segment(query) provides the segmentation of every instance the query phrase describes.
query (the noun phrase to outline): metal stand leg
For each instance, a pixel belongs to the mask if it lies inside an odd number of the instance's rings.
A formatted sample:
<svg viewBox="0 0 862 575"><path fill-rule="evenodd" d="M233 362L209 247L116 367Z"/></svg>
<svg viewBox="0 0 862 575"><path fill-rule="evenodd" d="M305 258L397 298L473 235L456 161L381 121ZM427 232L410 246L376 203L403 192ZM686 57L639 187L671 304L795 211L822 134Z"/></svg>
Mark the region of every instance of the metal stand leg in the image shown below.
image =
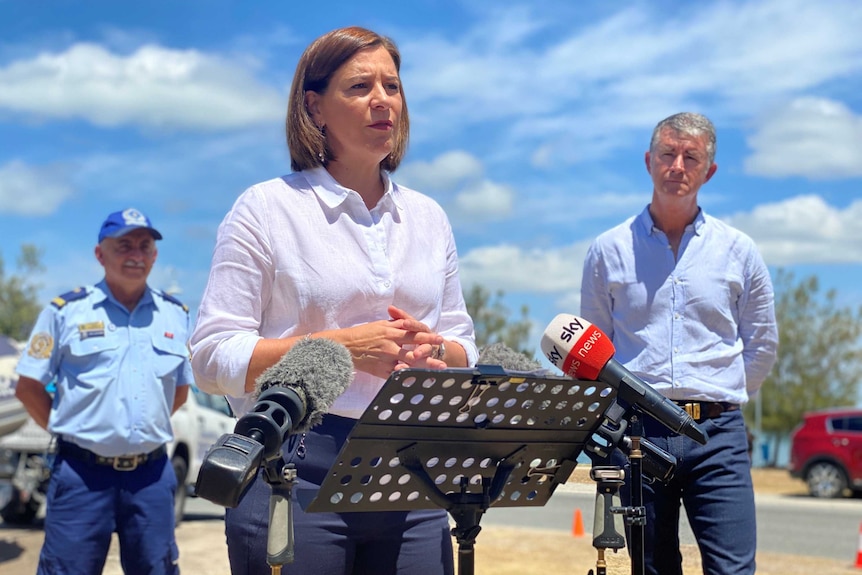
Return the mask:
<svg viewBox="0 0 862 575"><path fill-rule="evenodd" d="M294 562L294 543L293 514L291 502L292 490L297 481L297 474L294 464L285 464L279 456L272 464L265 467L265 477L272 490L270 498L268 535L267 544L267 562L270 566L272 575L280 575L282 565Z"/></svg>
<svg viewBox="0 0 862 575"><path fill-rule="evenodd" d="M625 472L617 466L594 466L590 472L590 476L597 484L593 531L593 546L597 549L598 555L596 566L596 575L606 575L607 565L605 558L605 550L611 548L614 552L626 546L624 534L623 519L619 512L621 508L620 504L619 489L624 483Z"/></svg>
<svg viewBox="0 0 862 575"><path fill-rule="evenodd" d="M626 521L630 528L631 544L630 548L631 560L631 575L641 575L645 572L644 545L644 532L646 521L646 513L643 503L643 474L642 469L643 455L640 442L643 431L643 422L635 413L630 420L631 450L629 454L631 473L631 505L630 512L626 514Z"/></svg>
<svg viewBox="0 0 862 575"><path fill-rule="evenodd" d="M627 507L620 506L618 492L625 479L625 471L615 466L594 466L591 470L591 478L598 483L594 527L594 538L593 545L598 550L597 575L606 575L605 550L609 548L616 550L625 546L623 521L629 528L629 548L632 575L642 575L645 571L644 546L644 532L646 521L646 511L643 505L643 483L644 447L648 447L652 477L670 478L675 466L675 459L659 450L641 437L643 432L643 423L638 414L633 414L628 422L622 421L622 425L613 430L608 427L603 427L607 439L612 437L615 445L624 443L629 463L630 473L631 505ZM592 451L602 453L602 447L592 445ZM623 437L623 432L628 428L630 436Z"/></svg>

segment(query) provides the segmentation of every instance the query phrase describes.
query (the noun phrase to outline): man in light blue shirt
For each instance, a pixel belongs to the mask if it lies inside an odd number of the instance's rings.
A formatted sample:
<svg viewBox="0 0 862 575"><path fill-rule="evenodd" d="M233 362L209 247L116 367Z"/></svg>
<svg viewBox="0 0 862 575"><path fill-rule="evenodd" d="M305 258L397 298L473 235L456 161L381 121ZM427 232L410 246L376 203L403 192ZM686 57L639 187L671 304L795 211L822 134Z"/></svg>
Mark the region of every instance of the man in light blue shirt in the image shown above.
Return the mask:
<svg viewBox="0 0 862 575"><path fill-rule="evenodd" d="M654 185L651 203L637 216L595 238L585 259L581 292L581 315L608 334L616 347L615 359L689 412L707 432L710 439L703 447L687 437L677 435L647 416L644 436L678 459L675 476L665 484L658 482L643 487L647 515L644 550L647 573L682 574L678 529L681 501L700 548L704 574L755 573L756 523L746 428L740 408L759 388L776 360L778 339L771 277L753 242L747 235L704 213L696 201L699 188L715 174L715 128L709 120L700 114L680 113L657 124L645 161Z"/></svg>
<svg viewBox="0 0 862 575"><path fill-rule="evenodd" d="M58 297L42 311L16 369L19 375L16 394L36 422L56 436L58 449L49 486L44 542L37 573L93 574L102 572L113 532L118 533L123 567L125 573L178 574L178 552L174 536L173 494L178 485L165 446L172 439L171 414L185 402L192 376L187 345L189 330L188 309L173 297L148 287L147 278L158 254L155 241L163 238L146 216L133 208L110 214L102 225L94 255L106 271L104 279L96 285L78 288ZM45 387L55 379L56 391L53 398Z"/></svg>

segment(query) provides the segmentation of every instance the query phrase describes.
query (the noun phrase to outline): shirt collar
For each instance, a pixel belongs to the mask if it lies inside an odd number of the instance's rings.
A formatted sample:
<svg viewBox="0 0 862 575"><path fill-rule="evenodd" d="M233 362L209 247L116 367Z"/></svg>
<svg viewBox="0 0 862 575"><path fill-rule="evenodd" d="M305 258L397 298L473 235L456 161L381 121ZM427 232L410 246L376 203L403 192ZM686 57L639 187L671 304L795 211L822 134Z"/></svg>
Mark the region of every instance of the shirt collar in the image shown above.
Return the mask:
<svg viewBox="0 0 862 575"><path fill-rule="evenodd" d="M121 308L126 309L113 295L104 278L94 286L93 298L95 303L100 303L107 300ZM154 300L152 296L151 289L147 286L141 298L136 305L136 309L144 305L150 305L154 304Z"/></svg>
<svg viewBox="0 0 862 575"><path fill-rule="evenodd" d="M359 194L353 190L345 187L338 183L324 167L321 166L302 171L316 195L330 208L335 208L345 201L351 193ZM383 208L391 202L400 209L402 208L399 196L400 192L397 185L393 183L387 171L381 171L385 191L376 208Z"/></svg>
<svg viewBox="0 0 862 575"><path fill-rule="evenodd" d="M660 230L656 227L653 219L649 211L649 206L648 204L637 218L638 223L641 227L644 233L651 235ZM694 233L697 235L701 235L706 221L703 209L700 207L694 221L685 228L689 229L693 228Z"/></svg>

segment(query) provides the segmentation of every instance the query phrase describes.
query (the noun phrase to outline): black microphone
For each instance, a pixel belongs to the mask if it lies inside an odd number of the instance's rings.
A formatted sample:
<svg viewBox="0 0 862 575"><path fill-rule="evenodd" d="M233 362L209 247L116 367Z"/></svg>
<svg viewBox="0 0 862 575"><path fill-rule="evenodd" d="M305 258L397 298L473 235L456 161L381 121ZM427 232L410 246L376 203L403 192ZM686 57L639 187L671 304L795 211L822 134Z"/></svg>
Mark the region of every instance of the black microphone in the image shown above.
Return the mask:
<svg viewBox="0 0 862 575"><path fill-rule="evenodd" d="M633 374L613 357L615 349L609 337L597 327L582 318L568 314L558 314L547 327L542 338L541 347L548 360L570 377L603 382L617 389L618 395L622 400L641 409L673 431L687 436L701 444L705 444L708 438L706 433L687 412Z"/></svg>
<svg viewBox="0 0 862 575"><path fill-rule="evenodd" d="M348 388L353 376L353 362L349 351L342 345L324 338L300 340L275 364L263 372L256 380L255 393L257 401L250 412L240 417L235 426L234 433L222 435L208 451L203 461L195 486L196 495L225 507L235 507L255 478L261 463L281 456L281 446L288 436L294 433L306 431L321 422L324 415L338 397Z"/></svg>
<svg viewBox="0 0 862 575"><path fill-rule="evenodd" d="M502 367L506 370L514 371L531 372L544 369L540 363L534 359L528 357L524 354L516 351L510 348L500 341L483 347L479 350L478 365L498 365Z"/></svg>

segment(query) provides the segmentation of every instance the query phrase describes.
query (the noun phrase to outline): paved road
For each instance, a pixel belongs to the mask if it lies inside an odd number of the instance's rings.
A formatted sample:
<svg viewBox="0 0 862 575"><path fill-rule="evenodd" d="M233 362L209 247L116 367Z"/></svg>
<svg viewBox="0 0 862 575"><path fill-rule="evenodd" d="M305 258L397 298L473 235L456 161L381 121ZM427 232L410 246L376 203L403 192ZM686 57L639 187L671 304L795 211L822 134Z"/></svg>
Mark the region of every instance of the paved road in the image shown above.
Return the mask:
<svg viewBox="0 0 862 575"><path fill-rule="evenodd" d="M858 499L818 500L802 496L758 495L756 499L758 523L758 549L762 551L820 557L855 559L862 519L862 502ZM587 534L592 532L595 498L595 490L588 485L576 485L571 488L564 486L565 490L558 490L547 504L540 508L507 508L493 507L487 511L481 522L482 525L503 525L571 531L575 510L580 509ZM696 542L684 517L681 529L681 542L688 545ZM481 534L476 545L481 544Z"/></svg>
<svg viewBox="0 0 862 575"><path fill-rule="evenodd" d="M758 549L762 551L853 561L856 557L860 526L862 522L862 499L817 500L802 496L785 496L763 495L756 498L758 521ZM588 485L567 485L557 491L546 506L534 508L515 508L493 507L487 511L481 520L481 525L497 525L571 531L575 510L580 510L587 536L591 536L596 492ZM223 509L201 498L190 498L187 502L186 521L214 519L224 516ZM691 544L695 541L684 521L681 533L682 544ZM481 547L482 541L480 533L476 544Z"/></svg>

